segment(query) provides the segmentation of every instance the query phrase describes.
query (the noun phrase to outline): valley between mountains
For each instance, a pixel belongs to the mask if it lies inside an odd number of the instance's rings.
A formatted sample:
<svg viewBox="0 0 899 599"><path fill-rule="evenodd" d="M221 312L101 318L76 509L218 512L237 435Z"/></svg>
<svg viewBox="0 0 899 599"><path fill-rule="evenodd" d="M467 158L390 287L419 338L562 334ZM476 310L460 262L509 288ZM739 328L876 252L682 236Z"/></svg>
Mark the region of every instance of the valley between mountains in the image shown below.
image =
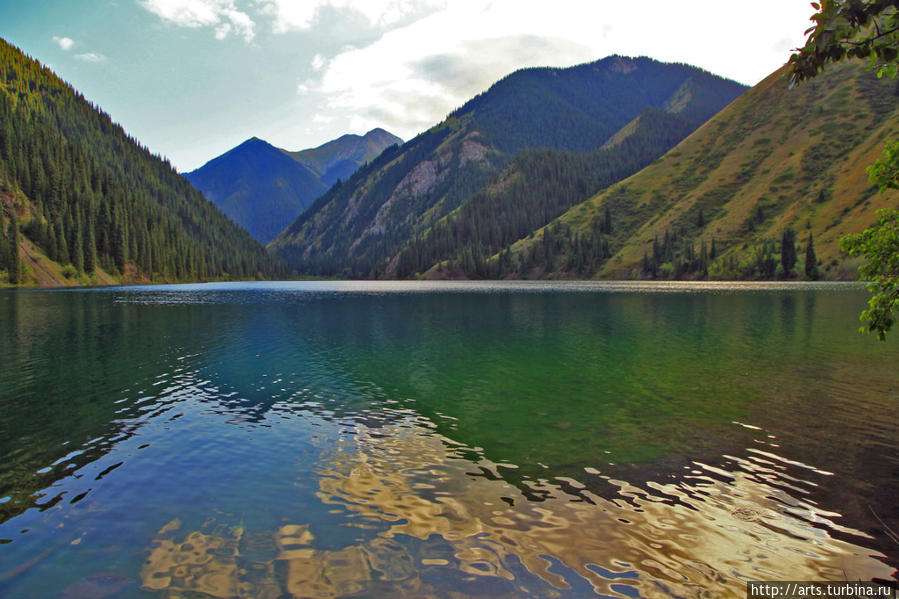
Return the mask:
<svg viewBox="0 0 899 599"><path fill-rule="evenodd" d="M0 283L43 286L296 277L474 279L562 278L595 279L855 279L858 265L839 250L839 238L865 229L891 198L868 183L865 169L899 129L899 91L894 80L880 80L862 64L839 64L812 81L790 90L785 67L750 89L692 66L616 56L568 68L529 68L510 74L448 115L446 119L406 142L383 129L345 136L307 150L287 151L254 137L183 177L122 130L111 118L45 67L3 41L0 88L0 188L3 210L0 243Z"/></svg>

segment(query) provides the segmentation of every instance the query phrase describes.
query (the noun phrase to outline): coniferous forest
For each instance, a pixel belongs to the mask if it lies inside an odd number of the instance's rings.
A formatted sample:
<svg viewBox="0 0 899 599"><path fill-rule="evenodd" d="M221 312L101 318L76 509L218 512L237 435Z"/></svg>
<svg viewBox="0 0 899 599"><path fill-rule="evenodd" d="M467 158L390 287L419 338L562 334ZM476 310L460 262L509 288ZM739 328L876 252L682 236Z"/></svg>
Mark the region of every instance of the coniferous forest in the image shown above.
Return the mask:
<svg viewBox="0 0 899 599"><path fill-rule="evenodd" d="M405 277L428 270L436 261L472 256L473 263L542 226L605 187L641 169L666 152L747 88L688 65L663 63L647 58L610 57L594 62L567 68L531 68L514 72L448 115L444 121L368 164L338 187L333 187L267 246L302 274L356 278Z"/></svg>
<svg viewBox="0 0 899 599"><path fill-rule="evenodd" d="M47 259L61 266L64 277L85 282L148 281L191 281L213 279L271 278L283 273L277 260L208 201L171 167L170 163L142 147L109 117L49 70L0 39L0 197L2 201L2 234L0 238L0 271L10 285L34 282L40 273L31 272L25 259L29 254L35 267Z"/></svg>
<svg viewBox="0 0 899 599"><path fill-rule="evenodd" d="M457 210L408 243L397 255L388 274L403 278L426 271L434 264L447 261L448 271L460 271L473 278L501 278L512 274L508 251L488 266L487 259L513 243L550 222L569 208L583 201L601 189L634 173L675 145L696 127L696 122L649 107L642 113L634 131L619 143L586 154L547 149L527 150L518 154L493 185L481 189ZM611 230L611 219L604 223L598 219L595 227L581 239L582 253L590 254L590 265L598 258L608 257L609 245L607 237ZM586 257L576 271L587 267Z"/></svg>

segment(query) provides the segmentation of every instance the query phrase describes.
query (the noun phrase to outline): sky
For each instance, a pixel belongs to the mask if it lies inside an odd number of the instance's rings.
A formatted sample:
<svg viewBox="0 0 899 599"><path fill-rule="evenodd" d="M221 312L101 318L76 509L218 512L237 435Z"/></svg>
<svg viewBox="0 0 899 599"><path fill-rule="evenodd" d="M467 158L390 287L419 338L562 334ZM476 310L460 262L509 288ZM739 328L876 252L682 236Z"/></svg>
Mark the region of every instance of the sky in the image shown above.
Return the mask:
<svg viewBox="0 0 899 599"><path fill-rule="evenodd" d="M190 171L254 135L288 151L314 147L346 133L360 134L379 126L407 140L442 120L448 113L507 74L528 66L571 66L615 54L691 64L751 86L787 62L791 49L801 46L813 12L808 0L643 0L637 3L618 0L119 0L0 0L0 36L45 64L101 108L151 151L168 158L180 172Z"/></svg>

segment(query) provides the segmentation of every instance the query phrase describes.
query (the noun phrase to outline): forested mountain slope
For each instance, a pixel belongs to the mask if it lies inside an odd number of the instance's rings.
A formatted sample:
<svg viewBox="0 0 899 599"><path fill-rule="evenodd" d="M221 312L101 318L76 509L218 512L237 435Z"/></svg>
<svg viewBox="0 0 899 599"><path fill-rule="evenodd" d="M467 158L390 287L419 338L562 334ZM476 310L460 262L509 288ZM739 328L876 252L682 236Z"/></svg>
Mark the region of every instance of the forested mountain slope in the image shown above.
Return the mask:
<svg viewBox="0 0 899 599"><path fill-rule="evenodd" d="M0 39L0 196L2 200L0 269L5 273L0 281L16 284L102 283L123 280L151 280L182 281L215 278L274 277L281 273L278 262L191 186L169 164L136 143L112 120L49 70Z"/></svg>
<svg viewBox="0 0 899 599"><path fill-rule="evenodd" d="M248 231L255 239L264 244L270 241L305 210L337 180L348 177L364 163L373 159L385 148L403 141L382 129L375 129L364 136L346 135L315 148L293 152L283 150L255 137L211 160L201 167L184 175L207 199L214 203L229 217Z"/></svg>
<svg viewBox="0 0 899 599"><path fill-rule="evenodd" d="M485 259L480 268L484 275L516 277L685 278L757 279L786 277L843 279L856 277L855 264L839 251L839 238L872 225L876 210L895 201L896 194L882 195L868 182L866 169L880 154L887 140L899 137L899 89L895 80L880 80L861 63L848 63L833 66L816 78L789 90L787 68L777 71L733 103L655 163L565 213L548 226ZM458 262L441 266L441 272L459 276L480 276L475 268ZM815 252L806 272L806 252L810 242Z"/></svg>
<svg viewBox="0 0 899 599"><path fill-rule="evenodd" d="M390 277L404 278L429 271L432 267L447 261L458 263L463 270L476 277L487 277L486 258L543 226L592 194L634 173L670 149L696 128L696 122L655 108L649 108L600 149L584 154L551 149L527 150L518 154L491 184L481 189L457 209L409 241L390 259L383 274ZM493 276L505 276L509 256L507 251ZM595 251L603 252L609 249L600 245Z"/></svg>
<svg viewBox="0 0 899 599"><path fill-rule="evenodd" d="M511 74L454 112L443 122L396 149L387 152L317 200L303 215L268 245L301 273L369 278L388 272L397 265L396 253L414 238L468 201L520 153L540 149L579 153L595 151L651 107L676 117L676 129L686 134L745 90L743 86L686 65L660 63L647 58L614 57L565 69L549 68L527 69ZM641 135L645 147L636 148L628 161L600 167L607 174L587 177L575 198L569 198L545 214L553 214L597 191L589 185L609 184L608 171L624 177L650 162L664 142Z"/></svg>

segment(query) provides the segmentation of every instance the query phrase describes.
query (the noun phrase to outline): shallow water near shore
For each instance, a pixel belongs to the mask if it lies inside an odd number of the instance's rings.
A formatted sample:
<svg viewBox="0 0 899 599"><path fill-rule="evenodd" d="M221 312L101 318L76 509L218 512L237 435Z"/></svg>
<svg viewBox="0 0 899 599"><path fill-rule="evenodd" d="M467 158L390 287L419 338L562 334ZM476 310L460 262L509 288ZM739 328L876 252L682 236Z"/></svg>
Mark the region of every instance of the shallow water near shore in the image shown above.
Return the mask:
<svg viewBox="0 0 899 599"><path fill-rule="evenodd" d="M215 284L0 293L0 594L4 597L744 597L747 580L892 580L899 565L899 501L899 345L856 333L867 292L853 284L292 282Z"/></svg>

